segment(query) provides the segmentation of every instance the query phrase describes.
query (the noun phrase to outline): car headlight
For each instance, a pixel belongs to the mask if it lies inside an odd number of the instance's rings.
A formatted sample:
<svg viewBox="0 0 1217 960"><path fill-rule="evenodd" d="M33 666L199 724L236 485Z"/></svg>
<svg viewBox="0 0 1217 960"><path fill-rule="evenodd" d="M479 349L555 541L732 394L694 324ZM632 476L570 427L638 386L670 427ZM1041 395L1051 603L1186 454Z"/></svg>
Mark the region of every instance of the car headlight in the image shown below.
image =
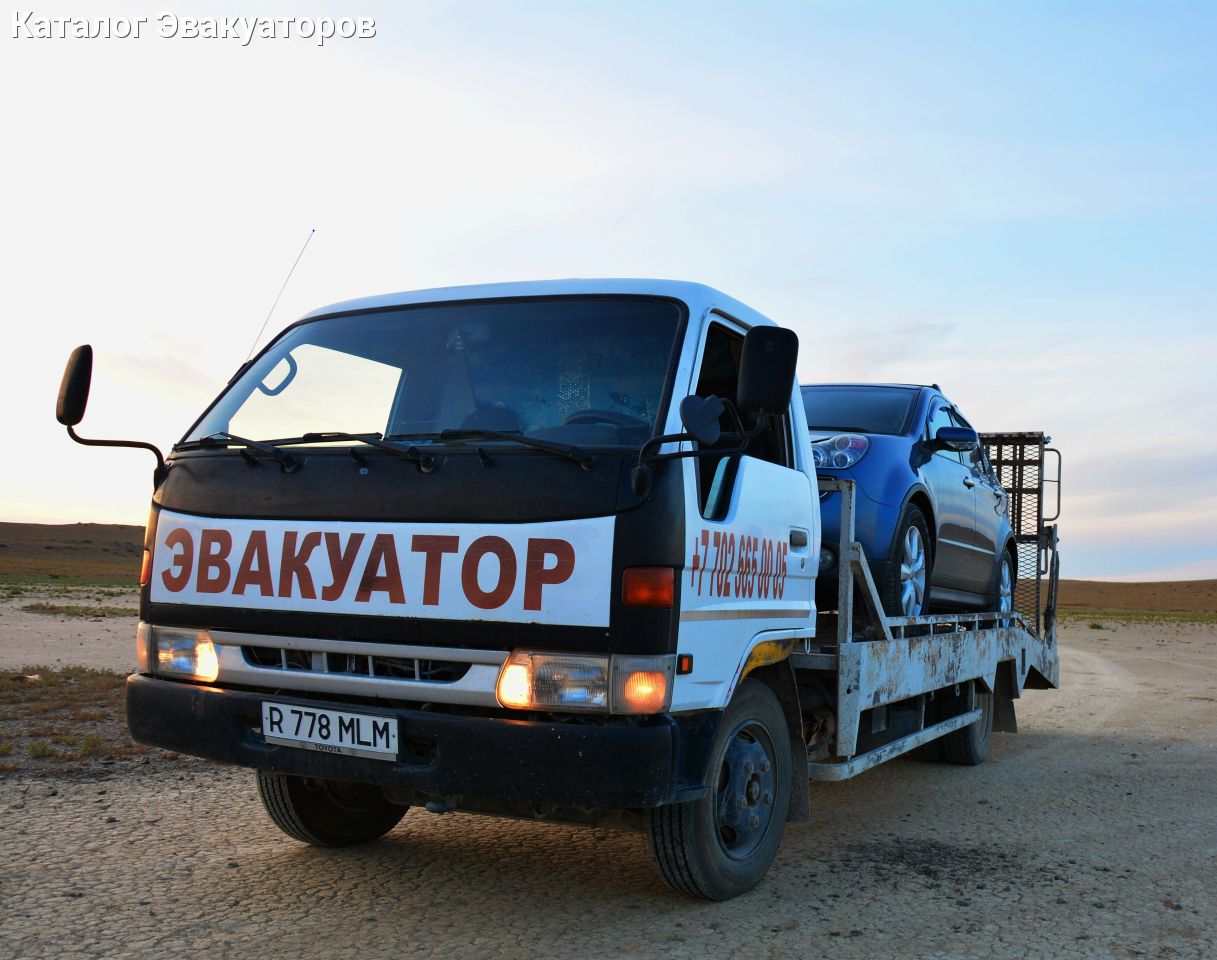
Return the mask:
<svg viewBox="0 0 1217 960"><path fill-rule="evenodd" d="M514 709L629 714L651 714L663 712L670 706L676 656L602 656L546 653L517 650L508 657L501 670L497 685L497 696L501 705Z"/></svg>
<svg viewBox="0 0 1217 960"><path fill-rule="evenodd" d="M841 434L811 444L814 464L817 469L845 469L853 466L863 457L869 448L869 441L866 436L855 434Z"/></svg>
<svg viewBox="0 0 1217 960"><path fill-rule="evenodd" d="M214 644L206 630L162 627L141 622L137 629L137 658L141 671L154 674L180 677L211 683L218 677L218 658Z"/></svg>

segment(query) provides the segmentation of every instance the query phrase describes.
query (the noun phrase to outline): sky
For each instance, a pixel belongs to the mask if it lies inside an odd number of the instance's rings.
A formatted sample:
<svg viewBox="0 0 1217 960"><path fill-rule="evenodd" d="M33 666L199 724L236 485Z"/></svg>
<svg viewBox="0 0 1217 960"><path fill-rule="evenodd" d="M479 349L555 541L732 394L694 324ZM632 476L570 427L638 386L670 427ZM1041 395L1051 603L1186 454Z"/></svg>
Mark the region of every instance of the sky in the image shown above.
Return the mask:
<svg viewBox="0 0 1217 960"><path fill-rule="evenodd" d="M1217 578L1217 96L1217 5L1210 2L754 2L749 4L537 1L526 3L260 4L256 6L110 4L28 6L39 16L149 17L140 40L14 38L10 13L0 58L7 113L0 213L0 405L9 412L0 481L0 521L144 523L153 461L146 452L77 447L52 417L64 359L81 342L95 348L93 391L81 434L174 443L244 359L305 237L314 236L259 343L310 309L353 296L456 284L578 276L668 277L713 284L800 333L799 379L938 382L980 430L1046 430L1063 454L1062 575L1126 580ZM156 19L164 10L191 17L257 16L374 17L376 37L342 40L161 38Z"/></svg>

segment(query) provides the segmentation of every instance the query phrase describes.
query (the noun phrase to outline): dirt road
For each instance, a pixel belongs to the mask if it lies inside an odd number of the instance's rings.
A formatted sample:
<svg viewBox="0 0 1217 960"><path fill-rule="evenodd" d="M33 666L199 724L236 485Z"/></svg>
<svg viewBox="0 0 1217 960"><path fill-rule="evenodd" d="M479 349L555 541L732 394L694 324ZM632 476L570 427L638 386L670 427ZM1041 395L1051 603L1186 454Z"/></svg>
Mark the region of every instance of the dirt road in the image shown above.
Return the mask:
<svg viewBox="0 0 1217 960"><path fill-rule="evenodd" d="M1212 625L1107 625L1099 631L1082 622L1064 629L1062 691L1028 692L1019 703L1020 735L996 735L989 763L969 770L903 759L848 783L814 787L812 824L790 826L777 862L757 891L726 904L695 903L671 894L655 877L640 835L412 811L386 839L367 848L335 852L306 848L277 833L258 806L250 774L188 759L117 765L109 778L25 777L0 780L0 955L7 957L183 956L195 951L230 957L812 957L1217 957L1217 628Z"/></svg>

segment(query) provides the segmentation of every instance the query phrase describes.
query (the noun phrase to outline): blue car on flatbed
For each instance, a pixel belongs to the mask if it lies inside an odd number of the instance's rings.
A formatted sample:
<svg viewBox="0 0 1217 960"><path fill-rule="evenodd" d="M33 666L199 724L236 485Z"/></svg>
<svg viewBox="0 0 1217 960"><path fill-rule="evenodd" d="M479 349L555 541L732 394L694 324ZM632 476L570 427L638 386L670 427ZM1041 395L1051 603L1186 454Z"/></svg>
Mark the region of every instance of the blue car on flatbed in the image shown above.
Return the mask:
<svg viewBox="0 0 1217 960"><path fill-rule="evenodd" d="M1009 520L1008 497L989 462L976 431L937 385L875 384L812 384L801 388L817 473L855 480L857 487L856 538L862 545L888 615L911 616L942 610L975 609L1011 614L1017 567L1015 541ZM816 586L818 609L835 609L838 562L839 493L820 494L823 546Z"/></svg>

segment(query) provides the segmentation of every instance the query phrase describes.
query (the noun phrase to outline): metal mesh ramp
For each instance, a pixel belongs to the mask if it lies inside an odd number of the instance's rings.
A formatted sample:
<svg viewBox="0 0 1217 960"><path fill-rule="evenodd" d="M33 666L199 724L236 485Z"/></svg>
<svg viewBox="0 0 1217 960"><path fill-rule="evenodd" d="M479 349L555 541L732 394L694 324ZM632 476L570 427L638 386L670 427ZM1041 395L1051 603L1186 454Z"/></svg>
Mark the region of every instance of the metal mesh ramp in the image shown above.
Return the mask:
<svg viewBox="0 0 1217 960"><path fill-rule="evenodd" d="M1037 635L1042 635L1055 614L1055 569L1057 565L1055 521L1059 518L1061 463L1059 451L1046 445L1052 439L1039 432L981 433L980 438L1000 482L1009 495L1009 517L1015 537L1018 556L1014 605Z"/></svg>

